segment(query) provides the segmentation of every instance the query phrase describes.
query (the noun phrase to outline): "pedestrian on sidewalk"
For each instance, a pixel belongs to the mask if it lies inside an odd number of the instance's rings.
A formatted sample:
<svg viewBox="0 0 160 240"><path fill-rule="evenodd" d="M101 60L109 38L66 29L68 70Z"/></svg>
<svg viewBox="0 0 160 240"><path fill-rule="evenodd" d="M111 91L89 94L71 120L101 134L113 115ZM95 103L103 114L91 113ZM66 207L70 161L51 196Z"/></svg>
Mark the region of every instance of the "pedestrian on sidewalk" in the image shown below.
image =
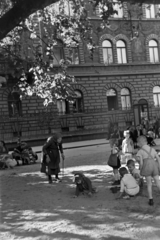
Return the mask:
<svg viewBox="0 0 160 240"><path fill-rule="evenodd" d="M58 175L60 171L60 152L63 160L64 160L65 156L64 158L62 143L62 137L60 133L55 133L50 137L49 137L44 145L43 144L42 151L42 161L46 166L47 169L46 174L48 175L48 179L49 183L52 183L52 175L55 175L55 181L57 182L61 181Z"/></svg>

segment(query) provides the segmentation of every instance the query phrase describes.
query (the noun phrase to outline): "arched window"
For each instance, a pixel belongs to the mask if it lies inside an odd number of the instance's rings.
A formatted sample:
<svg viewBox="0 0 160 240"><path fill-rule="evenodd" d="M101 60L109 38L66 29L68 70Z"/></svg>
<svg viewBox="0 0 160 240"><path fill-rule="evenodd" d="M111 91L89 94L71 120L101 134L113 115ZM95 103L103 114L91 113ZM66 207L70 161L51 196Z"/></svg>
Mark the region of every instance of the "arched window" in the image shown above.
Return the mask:
<svg viewBox="0 0 160 240"><path fill-rule="evenodd" d="M150 62L154 62L152 63L156 62L159 62L158 45L157 42L154 40L150 40L149 43L149 50Z"/></svg>
<svg viewBox="0 0 160 240"><path fill-rule="evenodd" d="M123 63L127 63L126 47L126 45L124 41L120 40L118 40L116 44L117 50L117 57L118 63L123 64Z"/></svg>
<svg viewBox="0 0 160 240"><path fill-rule="evenodd" d="M104 40L102 43L103 56L103 60L106 65L113 63L113 54L112 45L110 41L108 40Z"/></svg>
<svg viewBox="0 0 160 240"><path fill-rule="evenodd" d="M109 89L108 91L107 89L106 96L107 96L108 110L110 111L118 109L117 101L118 103L117 98L117 93L115 89Z"/></svg>
<svg viewBox="0 0 160 240"><path fill-rule="evenodd" d="M75 92L76 96L74 100L73 107L73 112L83 112L84 111L83 96L82 92L78 90L73 91Z"/></svg>
<svg viewBox="0 0 160 240"><path fill-rule="evenodd" d="M57 106L58 114L60 115L64 115L69 113L69 105L68 101L67 101L64 99L57 99Z"/></svg>
<svg viewBox="0 0 160 240"><path fill-rule="evenodd" d="M156 107L160 107L160 86L155 86L153 89L153 94L154 106Z"/></svg>
<svg viewBox="0 0 160 240"><path fill-rule="evenodd" d="M15 91L14 93L14 91L12 92L8 95L8 105L9 117L13 117L22 116L22 106L21 102L20 95L19 93Z"/></svg>
<svg viewBox="0 0 160 240"><path fill-rule="evenodd" d="M131 108L131 97L130 90L127 88L123 88L121 91L121 98L122 110L130 110Z"/></svg>

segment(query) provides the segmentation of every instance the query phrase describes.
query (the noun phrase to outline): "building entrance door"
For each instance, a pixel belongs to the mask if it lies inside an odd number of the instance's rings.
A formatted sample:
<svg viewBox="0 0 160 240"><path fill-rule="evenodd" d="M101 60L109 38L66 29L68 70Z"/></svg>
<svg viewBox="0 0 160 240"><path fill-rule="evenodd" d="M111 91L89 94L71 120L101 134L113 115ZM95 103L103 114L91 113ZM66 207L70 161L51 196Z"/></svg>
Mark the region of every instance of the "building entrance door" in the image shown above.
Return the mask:
<svg viewBox="0 0 160 240"><path fill-rule="evenodd" d="M149 109L147 100L143 99L142 99L140 100L139 100L138 104L135 104L134 107L134 113L135 125L137 125L141 124L144 119L150 120L149 119Z"/></svg>

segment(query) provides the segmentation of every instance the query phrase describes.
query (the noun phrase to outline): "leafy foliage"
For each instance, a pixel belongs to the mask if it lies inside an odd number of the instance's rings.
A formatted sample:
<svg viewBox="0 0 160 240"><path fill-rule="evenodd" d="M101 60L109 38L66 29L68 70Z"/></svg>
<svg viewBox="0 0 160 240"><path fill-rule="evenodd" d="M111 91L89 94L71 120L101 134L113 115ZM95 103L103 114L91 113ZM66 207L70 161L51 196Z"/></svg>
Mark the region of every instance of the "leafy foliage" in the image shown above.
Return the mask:
<svg viewBox="0 0 160 240"><path fill-rule="evenodd" d="M87 1L83 0L64 0L54 1L55 3L45 8L37 10L34 14L30 15L27 19L23 19L12 31L8 33L6 37L0 41L1 55L9 63L11 68L16 72L18 72L18 85L22 94L28 95L30 96L34 94L44 99L44 104L47 105L51 102L55 101L58 98L64 98L70 101L74 95L70 86L71 82L75 81L73 76L68 75L67 70L69 65L69 61L62 59L60 60L58 68L54 66L53 62L56 57L55 54L55 47L61 42L62 48L66 47L70 49L79 45L80 41L83 41L86 45L90 54L91 58L93 58L94 51L97 46L94 42L92 35L94 31L94 27L88 15ZM118 12L115 9L115 4L120 4L124 1L104 0L90 0L89 4L94 8L99 7L100 15L102 21L97 31L103 30L109 23L108 18ZM22 0L1 0L0 5L0 16L4 15L12 8L18 4L22 4ZM23 0L24 2L28 0Z"/></svg>

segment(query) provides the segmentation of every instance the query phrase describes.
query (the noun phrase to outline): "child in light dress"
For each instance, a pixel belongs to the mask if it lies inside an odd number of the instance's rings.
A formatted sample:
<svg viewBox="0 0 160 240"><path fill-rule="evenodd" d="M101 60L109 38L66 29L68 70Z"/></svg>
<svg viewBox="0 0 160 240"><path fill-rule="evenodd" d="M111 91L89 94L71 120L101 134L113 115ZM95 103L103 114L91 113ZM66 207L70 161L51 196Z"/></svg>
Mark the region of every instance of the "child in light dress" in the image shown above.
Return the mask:
<svg viewBox="0 0 160 240"><path fill-rule="evenodd" d="M117 197L115 198L117 199L122 198L127 199L131 197L132 195L132 197L138 194L140 189L139 184L138 186L137 182L134 177L130 174L126 168L127 167L121 167L119 170L120 176L121 174L120 190L120 191Z"/></svg>
<svg viewBox="0 0 160 240"><path fill-rule="evenodd" d="M154 204L153 200L152 189L152 178L153 178L156 185L160 192L160 182L159 178L160 162L160 158L154 148L151 147L147 145L147 140L145 136L140 136L138 139L138 144L141 149L137 152L136 158L139 163L140 173L141 175L145 177L147 184L147 188L149 200L148 204L152 206Z"/></svg>
<svg viewBox="0 0 160 240"><path fill-rule="evenodd" d="M122 142L122 155L123 153L122 158L122 162L126 164L128 159L132 158L132 155L134 151L134 145L132 139L130 138L130 134L129 130L125 131L124 132L124 136L125 138Z"/></svg>

